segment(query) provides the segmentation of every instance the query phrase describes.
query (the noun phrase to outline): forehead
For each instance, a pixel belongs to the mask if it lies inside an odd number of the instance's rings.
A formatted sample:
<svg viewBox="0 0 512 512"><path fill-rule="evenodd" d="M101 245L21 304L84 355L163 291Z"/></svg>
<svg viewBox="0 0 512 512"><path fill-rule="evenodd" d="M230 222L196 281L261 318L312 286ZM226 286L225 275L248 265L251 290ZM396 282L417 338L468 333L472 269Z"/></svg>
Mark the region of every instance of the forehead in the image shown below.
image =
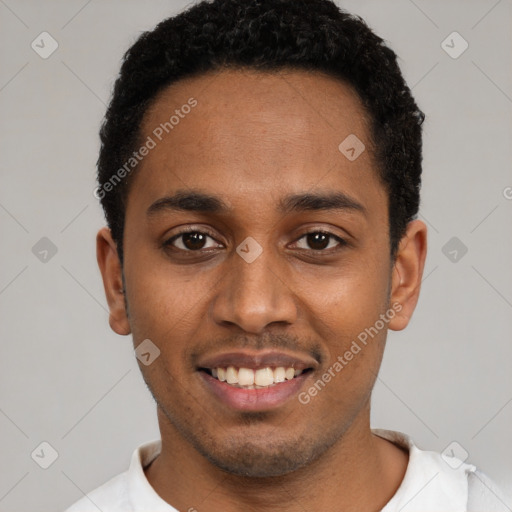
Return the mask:
<svg viewBox="0 0 512 512"><path fill-rule="evenodd" d="M180 81L168 87L157 96L145 114L141 128L141 141L153 140L152 148L139 164L131 189L139 197L146 197L146 202L157 199L159 195L188 187L208 190L226 198L226 202L253 200L310 190L318 186L324 189L337 189L355 194L364 202L370 200L378 182L369 135L369 118L356 92L344 82L321 73L292 70L273 72L234 69L213 72ZM355 145L360 143L355 149L358 153L364 149L356 160L346 158L352 154L341 151Z"/></svg>

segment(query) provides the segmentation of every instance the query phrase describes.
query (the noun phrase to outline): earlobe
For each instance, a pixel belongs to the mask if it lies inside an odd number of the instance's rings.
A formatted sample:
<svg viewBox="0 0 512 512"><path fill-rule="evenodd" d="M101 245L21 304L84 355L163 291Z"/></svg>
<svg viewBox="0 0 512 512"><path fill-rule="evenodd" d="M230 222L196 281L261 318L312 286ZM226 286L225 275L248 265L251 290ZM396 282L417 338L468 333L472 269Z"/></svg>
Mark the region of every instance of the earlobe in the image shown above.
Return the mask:
<svg viewBox="0 0 512 512"><path fill-rule="evenodd" d="M400 242L393 269L390 301L390 305L401 305L394 308L397 312L396 316L389 322L389 328L393 330L403 330L408 324L416 306L419 296L427 249L427 227L422 221L414 220L409 223L405 234Z"/></svg>
<svg viewBox="0 0 512 512"><path fill-rule="evenodd" d="M96 239L96 248L97 260L102 276L106 296L110 312L109 323L111 327L117 334L124 335L130 334L131 330L126 309L121 265L117 251L117 247L108 228L104 227L98 233Z"/></svg>

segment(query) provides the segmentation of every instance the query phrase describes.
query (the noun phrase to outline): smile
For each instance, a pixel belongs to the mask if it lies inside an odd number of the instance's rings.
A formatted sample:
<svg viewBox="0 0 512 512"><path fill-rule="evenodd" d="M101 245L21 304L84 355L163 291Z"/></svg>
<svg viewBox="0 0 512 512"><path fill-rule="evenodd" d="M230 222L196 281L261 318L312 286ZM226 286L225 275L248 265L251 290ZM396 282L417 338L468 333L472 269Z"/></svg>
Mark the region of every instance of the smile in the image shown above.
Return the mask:
<svg viewBox="0 0 512 512"><path fill-rule="evenodd" d="M298 394L314 371L318 369L319 365L318 361L306 353L295 353L272 350L261 351L239 350L211 355L200 358L196 363L197 373L204 388L217 403L221 403L230 409L242 412L275 410L284 406Z"/></svg>
<svg viewBox="0 0 512 512"><path fill-rule="evenodd" d="M277 367L267 367L256 369L242 367L238 368L231 365L230 366L213 368L211 370L205 369L211 376L221 382L225 382L231 386L238 388L249 389L261 389L270 387L293 379L302 374L304 370L281 366Z"/></svg>

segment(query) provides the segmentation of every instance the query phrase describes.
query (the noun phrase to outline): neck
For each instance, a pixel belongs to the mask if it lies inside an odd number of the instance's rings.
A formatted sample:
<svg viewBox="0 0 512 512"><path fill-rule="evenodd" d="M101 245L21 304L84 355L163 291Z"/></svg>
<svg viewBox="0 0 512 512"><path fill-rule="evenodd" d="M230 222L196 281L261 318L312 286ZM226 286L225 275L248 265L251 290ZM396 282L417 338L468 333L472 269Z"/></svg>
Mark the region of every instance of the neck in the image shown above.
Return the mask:
<svg viewBox="0 0 512 512"><path fill-rule="evenodd" d="M245 477L228 473L216 467L195 450L176 430L158 408L158 415L162 439L162 452L145 471L149 483L162 498L178 510L199 510L203 512L218 511L233 512L241 510L278 510L284 512L302 510L344 511L379 510L391 499L402 481L408 462L408 455L395 445L372 434L369 427L369 405L345 433L342 438L317 460L307 466L283 476L264 478Z"/></svg>

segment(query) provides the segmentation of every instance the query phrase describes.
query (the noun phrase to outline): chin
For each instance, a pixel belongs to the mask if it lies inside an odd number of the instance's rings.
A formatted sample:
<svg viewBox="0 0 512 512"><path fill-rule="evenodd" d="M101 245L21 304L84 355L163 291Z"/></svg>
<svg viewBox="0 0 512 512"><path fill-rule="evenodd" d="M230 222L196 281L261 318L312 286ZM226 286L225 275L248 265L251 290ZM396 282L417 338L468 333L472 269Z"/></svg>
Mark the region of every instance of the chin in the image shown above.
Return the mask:
<svg viewBox="0 0 512 512"><path fill-rule="evenodd" d="M271 451L267 450L262 452L260 448L249 445L246 445L235 450L231 449L222 453L205 453L204 455L209 461L220 469L231 474L245 477L260 478L282 476L295 471L306 465L310 460L308 456L304 457L302 453L298 453L296 445L290 449L284 449Z"/></svg>
<svg viewBox="0 0 512 512"><path fill-rule="evenodd" d="M261 478L283 476L299 469L315 461L331 446L332 442L323 439L299 438L269 441L269 435L257 440L253 438L248 442L248 436L244 435L239 439L233 436L205 445L201 443L194 443L197 450L215 466L228 473L244 477Z"/></svg>

